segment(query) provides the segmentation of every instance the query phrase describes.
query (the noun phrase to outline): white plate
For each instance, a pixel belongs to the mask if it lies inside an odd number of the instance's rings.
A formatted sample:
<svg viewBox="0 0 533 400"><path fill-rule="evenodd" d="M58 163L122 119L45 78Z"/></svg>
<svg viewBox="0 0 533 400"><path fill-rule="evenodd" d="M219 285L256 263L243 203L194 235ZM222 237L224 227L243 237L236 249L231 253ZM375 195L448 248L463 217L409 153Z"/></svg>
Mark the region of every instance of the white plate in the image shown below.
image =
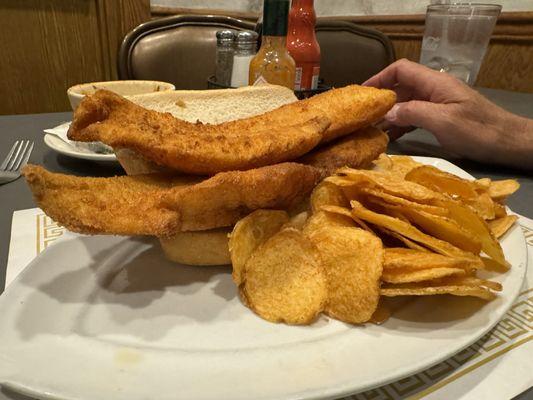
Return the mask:
<svg viewBox="0 0 533 400"><path fill-rule="evenodd" d="M495 325L510 307L520 290L526 269L526 247L522 231L516 226L505 237L502 243L506 257L512 265L511 271L496 278L505 288L496 300L486 303L478 299L443 296L417 299L408 303L383 325L352 326L323 317L311 326L297 327L269 323L257 317L240 303L228 267L185 267L166 262L156 240L100 236L88 237L74 235L52 246L33 261L0 298L0 383L16 391L45 398L62 399L234 399L329 399L375 387L417 372L447 358L476 341ZM466 173L444 160L417 158L423 161L465 177Z"/></svg>
<svg viewBox="0 0 533 400"><path fill-rule="evenodd" d="M104 154L86 151L81 151L73 145L66 142L56 135L47 133L44 137L44 141L47 146L53 150L63 155L75 158L93 161L104 162L119 162L114 154Z"/></svg>

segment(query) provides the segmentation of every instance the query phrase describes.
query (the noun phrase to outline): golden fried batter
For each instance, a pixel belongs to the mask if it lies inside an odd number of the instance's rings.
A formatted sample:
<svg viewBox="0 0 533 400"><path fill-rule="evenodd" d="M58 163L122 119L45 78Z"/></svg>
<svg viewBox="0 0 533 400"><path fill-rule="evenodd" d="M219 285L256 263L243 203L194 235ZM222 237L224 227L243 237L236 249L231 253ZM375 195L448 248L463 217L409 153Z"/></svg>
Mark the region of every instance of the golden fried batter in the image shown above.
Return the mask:
<svg viewBox="0 0 533 400"><path fill-rule="evenodd" d="M257 129L272 127L289 126L296 123L302 123L317 115L325 115L331 123L326 131L322 133L322 143L328 142L336 138L347 135L362 128L370 125L380 120L393 105L396 101L396 96L393 91L355 85L351 85L330 90L307 99L287 104L276 109L255 117L227 122L216 126L217 128L232 129L242 126L253 126Z"/></svg>
<svg viewBox="0 0 533 400"><path fill-rule="evenodd" d="M388 143L388 136L382 131L373 127L366 127L349 135L315 149L297 160L298 162L312 166L319 169L323 178L332 174L337 169L344 166L348 166L354 168L365 168L382 153L385 151Z"/></svg>
<svg viewBox="0 0 533 400"><path fill-rule="evenodd" d="M329 91L305 100L292 103L261 115L215 125L198 123L194 124L179 120L170 115L144 109L113 93L101 90L85 98L75 112L73 122L69 130L69 138L80 141L101 141L115 148L127 148L135 151L156 164L192 174L212 174L223 171L257 167L295 159L311 150L320 142L326 142L345 135L379 120L393 105L396 98L392 91L353 85Z"/></svg>
<svg viewBox="0 0 533 400"><path fill-rule="evenodd" d="M226 128L222 125L195 124L176 119L170 113L161 113L143 108L110 91L100 90L93 95L87 96L77 108L68 134L69 138L79 141L101 141L115 148L128 148L137 152L147 159L159 164L190 174L210 175L223 171L242 170L269 165L297 158L310 150L318 144L322 138L321 134L329 125L329 120L318 113L302 121L293 122L282 126L258 126L248 122L252 119L243 120L242 124Z"/></svg>
<svg viewBox="0 0 533 400"><path fill-rule="evenodd" d="M72 231L89 234L152 235L163 237L172 235L179 231L209 229L231 225L250 212L259 208L288 208L305 197L316 184L319 174L315 168L294 163L285 163L246 171L235 171L219 174L205 180L188 177L173 177L157 174L103 178L78 177L50 172L39 166L29 165L24 168L23 173L40 208L55 221Z"/></svg>
<svg viewBox="0 0 533 400"><path fill-rule="evenodd" d="M248 171L219 173L212 178L183 190L169 192L165 197L163 202L167 207L178 211L181 217L180 230L185 231L192 231L210 229L216 227L229 226L256 209L288 209L300 203L311 191L318 182L319 176L318 170L312 167L294 163L284 163Z"/></svg>

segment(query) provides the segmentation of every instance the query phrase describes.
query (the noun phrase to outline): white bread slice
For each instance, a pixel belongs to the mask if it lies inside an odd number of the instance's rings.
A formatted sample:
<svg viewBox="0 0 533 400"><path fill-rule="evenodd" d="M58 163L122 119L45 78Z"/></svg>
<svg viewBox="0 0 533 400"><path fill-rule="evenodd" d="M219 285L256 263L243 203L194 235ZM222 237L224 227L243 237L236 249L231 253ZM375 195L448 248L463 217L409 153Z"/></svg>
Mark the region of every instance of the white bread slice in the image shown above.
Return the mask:
<svg viewBox="0 0 533 400"><path fill-rule="evenodd" d="M261 114L297 100L292 90L285 87L274 85L261 85L259 86L249 86L236 89L204 90L187 90L167 91L131 96L127 98L142 107L161 112L168 112L177 118L192 122L200 121L204 123L217 124L233 120L245 118Z"/></svg>

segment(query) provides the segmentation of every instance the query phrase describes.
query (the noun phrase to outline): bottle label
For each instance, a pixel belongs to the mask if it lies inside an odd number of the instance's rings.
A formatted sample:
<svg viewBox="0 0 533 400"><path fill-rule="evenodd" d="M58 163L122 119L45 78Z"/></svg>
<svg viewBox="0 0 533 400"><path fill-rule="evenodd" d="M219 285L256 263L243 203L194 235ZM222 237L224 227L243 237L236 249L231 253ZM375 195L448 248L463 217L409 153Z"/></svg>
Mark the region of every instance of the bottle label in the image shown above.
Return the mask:
<svg viewBox="0 0 533 400"><path fill-rule="evenodd" d="M313 89L313 90L318 88L318 84L320 68L319 66L315 66L314 68L313 66L312 80L311 89Z"/></svg>
<svg viewBox="0 0 533 400"><path fill-rule="evenodd" d="M259 75L259 77L254 81L253 86L256 86L268 84L267 80L261 75Z"/></svg>
<svg viewBox="0 0 533 400"><path fill-rule="evenodd" d="M295 81L294 90L301 90L302 72L302 67L296 67L295 72Z"/></svg>
<svg viewBox="0 0 533 400"><path fill-rule="evenodd" d="M316 63L304 63L296 67L295 90L310 90L317 89L320 69L320 66L317 66Z"/></svg>

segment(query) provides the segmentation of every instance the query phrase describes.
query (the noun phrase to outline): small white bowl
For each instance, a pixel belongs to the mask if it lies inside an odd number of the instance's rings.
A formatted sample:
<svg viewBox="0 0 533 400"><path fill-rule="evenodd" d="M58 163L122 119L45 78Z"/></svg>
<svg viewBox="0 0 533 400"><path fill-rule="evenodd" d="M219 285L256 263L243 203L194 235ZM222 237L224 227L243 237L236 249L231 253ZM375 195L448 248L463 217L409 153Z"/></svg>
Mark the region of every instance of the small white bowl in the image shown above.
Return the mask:
<svg viewBox="0 0 533 400"><path fill-rule="evenodd" d="M130 80L125 80L121 81L113 81L95 82L80 84L70 87L67 91L67 93L72 109L75 110L85 95L94 93L97 89L106 89L126 97L142 94L158 92L171 90L175 90L175 86L171 83L158 81Z"/></svg>

